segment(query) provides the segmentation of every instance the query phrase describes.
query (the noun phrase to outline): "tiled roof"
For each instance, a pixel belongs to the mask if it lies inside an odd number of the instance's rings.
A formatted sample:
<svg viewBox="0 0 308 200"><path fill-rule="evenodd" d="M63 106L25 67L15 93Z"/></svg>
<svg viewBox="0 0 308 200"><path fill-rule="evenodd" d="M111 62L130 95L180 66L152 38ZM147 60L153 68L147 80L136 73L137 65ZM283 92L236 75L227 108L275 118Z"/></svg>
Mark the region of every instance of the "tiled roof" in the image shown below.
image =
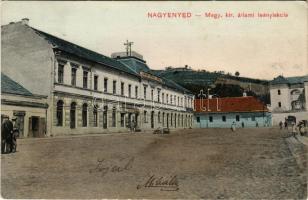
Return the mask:
<svg viewBox="0 0 308 200"><path fill-rule="evenodd" d="M22 86L7 76L5 74L1 73L1 93L19 94L20 95L32 96L33 94L26 89Z"/></svg>
<svg viewBox="0 0 308 200"><path fill-rule="evenodd" d="M157 72L156 70L151 70L146 63L134 58L128 57L126 58L120 58L119 61L121 62L137 73L144 72L148 73L157 77L161 78L164 84L169 87L180 91L182 92L191 93L191 92L173 81L165 78L158 73Z"/></svg>
<svg viewBox="0 0 308 200"><path fill-rule="evenodd" d="M67 41L52 35L39 30L32 28L33 30L59 49L63 51L77 56L98 63L102 64L133 75L138 76L139 76L137 73L116 60L98 53Z"/></svg>
<svg viewBox="0 0 308 200"><path fill-rule="evenodd" d="M216 98L208 99L195 99L195 106L196 112L211 113L235 112L267 112L268 110L266 106L264 104L254 97L250 96L246 97L234 97L218 98L218 101ZM206 110L209 104L210 111Z"/></svg>
<svg viewBox="0 0 308 200"><path fill-rule="evenodd" d="M270 82L272 85L283 84L296 84L305 83L303 82L308 81L308 75L304 76L300 76L292 77L287 77L279 76L275 78Z"/></svg>
<svg viewBox="0 0 308 200"><path fill-rule="evenodd" d="M129 68L137 73L140 73L140 71L146 72L150 71L150 70L146 63L143 62L133 58L128 58L130 57L123 59L119 59L118 61L129 67Z"/></svg>

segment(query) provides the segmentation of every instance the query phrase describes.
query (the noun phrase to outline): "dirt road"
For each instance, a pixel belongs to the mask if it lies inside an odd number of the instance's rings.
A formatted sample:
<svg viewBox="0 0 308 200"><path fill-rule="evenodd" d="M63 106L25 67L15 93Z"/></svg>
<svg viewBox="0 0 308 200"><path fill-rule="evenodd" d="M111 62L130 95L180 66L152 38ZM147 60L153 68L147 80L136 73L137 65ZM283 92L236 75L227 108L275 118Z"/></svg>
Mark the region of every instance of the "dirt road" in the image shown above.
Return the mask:
<svg viewBox="0 0 308 200"><path fill-rule="evenodd" d="M287 144L278 129L268 128L261 128L257 129L240 129L234 133L227 129L195 129L173 132L169 135L135 134L93 135L78 137L55 138L41 139L25 139L19 140L18 153L2 155L2 164L1 173L2 182L1 193L4 198L156 198L201 198L272 199L290 199L307 197L304 172L298 165L291 153ZM299 146L303 153L307 152L306 148Z"/></svg>

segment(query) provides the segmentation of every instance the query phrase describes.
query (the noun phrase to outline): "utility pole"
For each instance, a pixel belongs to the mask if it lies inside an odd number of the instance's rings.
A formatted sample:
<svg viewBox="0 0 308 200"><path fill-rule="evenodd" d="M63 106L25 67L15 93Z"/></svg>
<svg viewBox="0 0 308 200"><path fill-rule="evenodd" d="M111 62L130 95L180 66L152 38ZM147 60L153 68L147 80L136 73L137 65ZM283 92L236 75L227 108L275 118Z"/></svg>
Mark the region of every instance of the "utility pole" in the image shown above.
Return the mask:
<svg viewBox="0 0 308 200"><path fill-rule="evenodd" d="M131 48L132 44L133 46L133 42L129 42L127 39L126 43L123 44L126 46L126 54L127 56L131 56L131 51L132 53Z"/></svg>

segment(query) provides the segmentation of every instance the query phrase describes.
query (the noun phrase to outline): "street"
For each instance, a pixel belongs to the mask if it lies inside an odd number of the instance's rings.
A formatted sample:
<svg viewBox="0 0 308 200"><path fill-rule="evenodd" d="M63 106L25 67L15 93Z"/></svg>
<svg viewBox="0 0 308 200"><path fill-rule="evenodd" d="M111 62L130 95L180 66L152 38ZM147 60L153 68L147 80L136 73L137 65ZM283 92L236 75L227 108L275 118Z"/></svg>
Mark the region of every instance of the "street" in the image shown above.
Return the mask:
<svg viewBox="0 0 308 200"><path fill-rule="evenodd" d="M292 148L296 148L296 152L304 165L304 168L299 164L290 150L288 139L284 138L285 134L276 128L244 128L232 133L230 129L189 129L173 132L169 135L158 135L141 133L127 134L109 134L37 139L18 139L17 153L2 155L1 177L2 181L1 194L5 198L159 198L210 198L221 199L225 198L248 199L307 199L307 189L305 171L307 148L300 143L292 142Z"/></svg>

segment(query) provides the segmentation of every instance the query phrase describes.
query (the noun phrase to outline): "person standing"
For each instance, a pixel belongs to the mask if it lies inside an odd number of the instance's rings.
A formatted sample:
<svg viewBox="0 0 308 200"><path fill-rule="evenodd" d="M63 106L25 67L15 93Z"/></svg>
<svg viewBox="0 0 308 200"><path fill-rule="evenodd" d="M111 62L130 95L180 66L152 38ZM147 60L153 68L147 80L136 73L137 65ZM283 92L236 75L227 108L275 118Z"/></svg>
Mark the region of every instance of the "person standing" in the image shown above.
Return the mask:
<svg viewBox="0 0 308 200"><path fill-rule="evenodd" d="M280 130L282 130L283 126L283 122L281 120L279 123Z"/></svg>
<svg viewBox="0 0 308 200"><path fill-rule="evenodd" d="M237 131L236 130L236 125L234 121L231 126L232 133L233 132Z"/></svg>
<svg viewBox="0 0 308 200"><path fill-rule="evenodd" d="M297 133L296 125L295 122L292 122L292 135L295 137Z"/></svg>
<svg viewBox="0 0 308 200"><path fill-rule="evenodd" d="M246 127L245 126L243 121L242 124L242 128Z"/></svg>
<svg viewBox="0 0 308 200"><path fill-rule="evenodd" d="M15 117L12 118L13 123L13 127L11 141L11 152L15 153L17 149L17 138L19 134L19 129L18 129L16 121L18 119Z"/></svg>
<svg viewBox="0 0 308 200"><path fill-rule="evenodd" d="M1 125L1 152L2 154L6 153L11 152L11 141L13 129L13 124L11 120L10 122L9 116L6 120L5 118L3 122Z"/></svg>

